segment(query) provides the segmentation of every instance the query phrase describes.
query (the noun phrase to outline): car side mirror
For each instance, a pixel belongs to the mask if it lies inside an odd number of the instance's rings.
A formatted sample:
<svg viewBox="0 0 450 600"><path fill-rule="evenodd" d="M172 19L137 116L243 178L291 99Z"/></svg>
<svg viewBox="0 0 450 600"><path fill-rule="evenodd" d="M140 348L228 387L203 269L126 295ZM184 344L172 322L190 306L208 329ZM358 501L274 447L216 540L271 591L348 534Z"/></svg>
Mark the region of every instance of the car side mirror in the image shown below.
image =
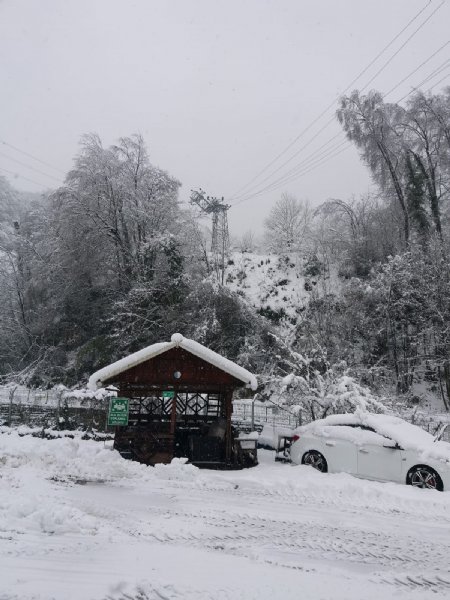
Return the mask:
<svg viewBox="0 0 450 600"><path fill-rule="evenodd" d="M402 450L401 446L397 443L388 444L390 443L386 444L384 444L383 447L386 448L391 449Z"/></svg>

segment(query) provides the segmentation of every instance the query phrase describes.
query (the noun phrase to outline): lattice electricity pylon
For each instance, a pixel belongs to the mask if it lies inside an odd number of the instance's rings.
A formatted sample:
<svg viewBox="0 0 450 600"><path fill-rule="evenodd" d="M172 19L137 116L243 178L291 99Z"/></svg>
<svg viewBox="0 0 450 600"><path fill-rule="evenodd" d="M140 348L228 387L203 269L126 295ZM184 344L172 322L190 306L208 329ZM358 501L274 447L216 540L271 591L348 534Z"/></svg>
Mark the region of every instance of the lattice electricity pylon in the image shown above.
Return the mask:
<svg viewBox="0 0 450 600"><path fill-rule="evenodd" d="M218 199L218 198L206 196L204 190L191 190L190 202L197 205L204 213L212 215L212 228L211 251L213 258L214 268L218 278L224 284L225 265L229 250L229 234L227 212L231 205L224 204L224 198Z"/></svg>

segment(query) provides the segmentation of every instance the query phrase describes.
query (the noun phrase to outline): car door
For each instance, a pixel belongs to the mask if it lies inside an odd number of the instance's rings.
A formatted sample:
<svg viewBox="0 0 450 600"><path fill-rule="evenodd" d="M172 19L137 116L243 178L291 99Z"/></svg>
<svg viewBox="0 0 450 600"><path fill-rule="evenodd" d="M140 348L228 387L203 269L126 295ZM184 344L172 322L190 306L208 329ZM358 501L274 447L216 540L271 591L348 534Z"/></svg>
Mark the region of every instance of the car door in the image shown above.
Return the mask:
<svg viewBox="0 0 450 600"><path fill-rule="evenodd" d="M403 480L402 469L403 451L394 441L379 434L372 430L366 428L362 433L362 438L358 448L357 457L358 471L358 475L365 478L374 479L384 481L393 481L398 482Z"/></svg>
<svg viewBox="0 0 450 600"><path fill-rule="evenodd" d="M329 472L344 472L352 474L357 474L357 456L356 447L352 440L353 427L345 425L332 425L321 427L320 441L322 446L321 450L327 461Z"/></svg>

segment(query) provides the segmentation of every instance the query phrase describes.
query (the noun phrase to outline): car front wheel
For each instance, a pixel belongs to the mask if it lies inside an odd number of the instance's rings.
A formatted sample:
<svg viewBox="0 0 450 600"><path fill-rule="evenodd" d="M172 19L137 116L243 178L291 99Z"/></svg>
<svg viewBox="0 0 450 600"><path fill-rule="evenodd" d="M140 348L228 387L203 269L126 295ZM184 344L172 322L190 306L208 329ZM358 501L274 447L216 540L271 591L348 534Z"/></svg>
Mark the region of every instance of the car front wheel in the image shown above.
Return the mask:
<svg viewBox="0 0 450 600"><path fill-rule="evenodd" d="M414 466L408 473L407 478L407 484L411 485L415 487L430 489L434 489L439 491L443 491L443 484L441 479L437 472L430 467L423 465Z"/></svg>
<svg viewBox="0 0 450 600"><path fill-rule="evenodd" d="M309 465L321 472L326 473L328 470L327 462L324 456L319 452L314 450L310 450L304 454L302 460L302 464Z"/></svg>

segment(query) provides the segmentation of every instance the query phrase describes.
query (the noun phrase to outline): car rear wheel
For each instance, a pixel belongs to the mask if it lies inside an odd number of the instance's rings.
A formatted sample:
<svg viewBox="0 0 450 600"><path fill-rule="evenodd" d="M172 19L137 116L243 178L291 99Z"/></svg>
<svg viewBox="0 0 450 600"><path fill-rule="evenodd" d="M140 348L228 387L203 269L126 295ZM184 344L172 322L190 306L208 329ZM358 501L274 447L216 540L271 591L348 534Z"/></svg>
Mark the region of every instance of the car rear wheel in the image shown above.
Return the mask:
<svg viewBox="0 0 450 600"><path fill-rule="evenodd" d="M430 467L423 465L414 466L408 473L407 478L407 484L411 485L415 487L430 489L434 489L439 491L443 491L443 484L441 479L437 472Z"/></svg>
<svg viewBox="0 0 450 600"><path fill-rule="evenodd" d="M302 460L302 464L309 465L319 471L324 473L328 471L327 461L323 455L319 452L314 450L310 450L304 454Z"/></svg>

